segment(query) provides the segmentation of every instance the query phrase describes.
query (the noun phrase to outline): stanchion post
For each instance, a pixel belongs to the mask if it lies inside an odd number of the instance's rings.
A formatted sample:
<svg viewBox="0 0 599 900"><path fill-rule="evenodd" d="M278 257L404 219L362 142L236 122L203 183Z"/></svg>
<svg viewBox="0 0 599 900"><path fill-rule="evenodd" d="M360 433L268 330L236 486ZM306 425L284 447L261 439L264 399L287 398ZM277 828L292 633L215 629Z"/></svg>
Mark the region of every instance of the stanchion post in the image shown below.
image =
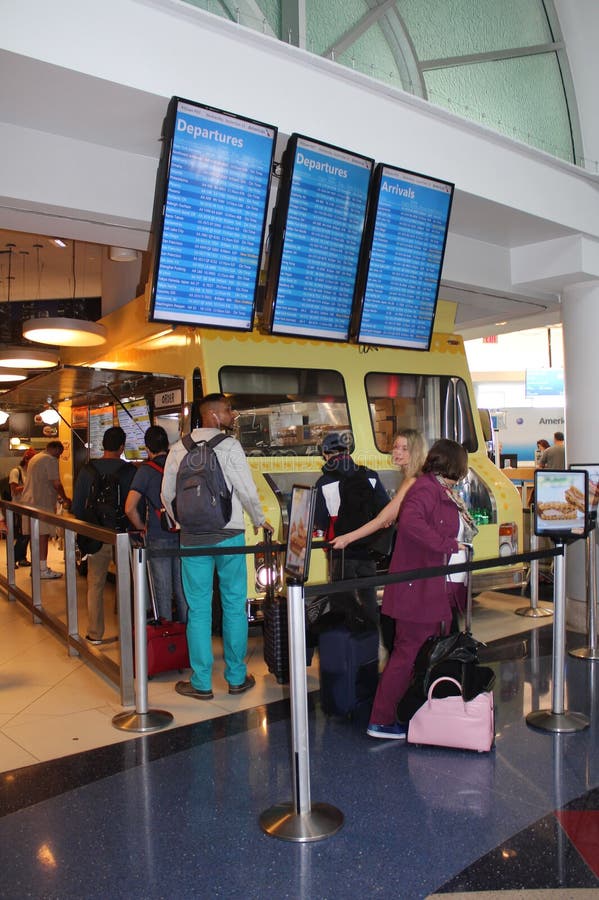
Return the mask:
<svg viewBox="0 0 599 900"><path fill-rule="evenodd" d="M595 544L595 530L588 532L585 543L585 575L587 610L587 632L588 646L570 650L569 654L573 657L593 661L599 659L599 651L597 645L597 626L596 622L597 600L597 564Z"/></svg>
<svg viewBox="0 0 599 900"><path fill-rule="evenodd" d="M115 715L112 720L113 726L120 730L145 733L160 730L173 722L173 715L168 711L148 709L148 679L146 631L147 587L146 572L146 551L142 546L133 548L131 555L134 592L135 690L136 708L134 712L125 712Z"/></svg>
<svg viewBox="0 0 599 900"><path fill-rule="evenodd" d="M310 794L310 772L308 715L307 706L305 612L304 593L302 585L297 583L288 583L288 609L292 751L292 779L293 801L278 804L264 811L260 817L260 825L267 834L285 840L299 842L311 842L321 840L337 832L344 822L344 816L337 808L325 803L312 804Z"/></svg>
<svg viewBox="0 0 599 900"><path fill-rule="evenodd" d="M553 611L544 607L539 607L539 559L530 560L529 584L530 582L531 596L530 605L525 607L520 607L515 610L515 614L526 617L539 618L553 615ZM538 549L539 542L532 525L534 521L534 504L531 504L531 520L530 551L535 553Z"/></svg>
<svg viewBox="0 0 599 900"><path fill-rule="evenodd" d="M566 632L565 573L565 559L563 552L555 557L554 568L554 607L552 673L552 710L539 710L530 712L526 717L527 725L550 732L574 732L582 730L589 725L589 719L582 713L564 710L565 684L565 644ZM563 542L556 540L556 546L564 548Z"/></svg>

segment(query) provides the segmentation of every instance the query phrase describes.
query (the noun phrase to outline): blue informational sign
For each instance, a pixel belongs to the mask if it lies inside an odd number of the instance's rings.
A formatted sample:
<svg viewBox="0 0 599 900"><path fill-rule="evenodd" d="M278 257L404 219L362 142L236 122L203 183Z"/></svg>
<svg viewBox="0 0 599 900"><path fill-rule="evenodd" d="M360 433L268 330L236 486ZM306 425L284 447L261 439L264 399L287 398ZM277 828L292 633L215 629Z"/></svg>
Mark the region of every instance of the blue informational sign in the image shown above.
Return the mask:
<svg viewBox="0 0 599 900"><path fill-rule="evenodd" d="M386 166L380 166L378 172L378 188L369 258L358 335L358 342L424 350L429 349L444 254L448 223L453 193L453 184Z"/></svg>
<svg viewBox="0 0 599 900"><path fill-rule="evenodd" d="M335 340L348 340L359 255L364 226L368 193L373 160L303 137L294 135L290 142L290 173L281 190L287 195L281 199L281 205L286 207L278 222L282 246L271 327L273 333L298 335Z"/></svg>
<svg viewBox="0 0 599 900"><path fill-rule="evenodd" d="M172 126L170 159L160 245L154 284L152 311L153 320L251 330L260 261L276 129L264 124L178 99Z"/></svg>
<svg viewBox="0 0 599 900"><path fill-rule="evenodd" d="M556 369L548 368L546 369L526 369L525 378L525 395L527 399L542 396L559 396L564 394L564 374L563 369Z"/></svg>

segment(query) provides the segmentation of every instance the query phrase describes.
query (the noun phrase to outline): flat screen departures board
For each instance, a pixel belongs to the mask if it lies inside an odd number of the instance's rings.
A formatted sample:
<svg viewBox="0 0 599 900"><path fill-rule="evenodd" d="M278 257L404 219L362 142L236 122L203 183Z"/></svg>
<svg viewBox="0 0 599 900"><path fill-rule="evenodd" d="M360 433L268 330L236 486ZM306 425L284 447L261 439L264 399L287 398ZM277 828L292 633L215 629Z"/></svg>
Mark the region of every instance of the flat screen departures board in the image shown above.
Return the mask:
<svg viewBox="0 0 599 900"><path fill-rule="evenodd" d="M292 134L283 157L283 173L274 221L266 291L266 318L272 334L284 334L343 341L348 340L369 188L374 160L298 134Z"/></svg>
<svg viewBox="0 0 599 900"><path fill-rule="evenodd" d="M274 148L277 130L272 126L175 97L170 102L164 128L164 148L158 175L153 219L154 267L150 311L150 320L245 330L252 329L256 289L260 264Z"/></svg>
<svg viewBox="0 0 599 900"><path fill-rule="evenodd" d="M430 345L454 187L451 183L378 163L375 173L372 202L369 211L364 250L358 289L355 335L359 343L423 350L428 350Z"/></svg>

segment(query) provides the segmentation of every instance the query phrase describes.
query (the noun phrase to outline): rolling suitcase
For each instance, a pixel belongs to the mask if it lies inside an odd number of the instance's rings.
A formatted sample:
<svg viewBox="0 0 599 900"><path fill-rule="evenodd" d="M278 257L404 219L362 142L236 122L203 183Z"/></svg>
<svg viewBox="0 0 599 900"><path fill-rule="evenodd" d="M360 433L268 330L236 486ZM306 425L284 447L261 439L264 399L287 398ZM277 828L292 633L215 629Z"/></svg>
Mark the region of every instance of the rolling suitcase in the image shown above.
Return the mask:
<svg viewBox="0 0 599 900"><path fill-rule="evenodd" d="M378 629L366 615L356 593L350 592L330 594L330 602L326 597L320 602L325 610L315 624L317 629L320 663L320 698L323 711L329 715L348 716L372 702L378 684L379 642ZM341 574L344 575L344 552L341 551Z"/></svg>
<svg viewBox="0 0 599 900"><path fill-rule="evenodd" d="M379 639L378 630L369 630L358 632L351 632L346 626L323 631L319 638L320 672L320 700L323 711L329 715L349 716L361 706L371 703L377 688L378 678L378 657Z"/></svg>
<svg viewBox="0 0 599 900"><path fill-rule="evenodd" d="M188 669L190 665L186 634L186 624L167 620L159 617L151 569L147 560L146 567L150 600L153 618L146 623L147 663L148 679L161 672Z"/></svg>

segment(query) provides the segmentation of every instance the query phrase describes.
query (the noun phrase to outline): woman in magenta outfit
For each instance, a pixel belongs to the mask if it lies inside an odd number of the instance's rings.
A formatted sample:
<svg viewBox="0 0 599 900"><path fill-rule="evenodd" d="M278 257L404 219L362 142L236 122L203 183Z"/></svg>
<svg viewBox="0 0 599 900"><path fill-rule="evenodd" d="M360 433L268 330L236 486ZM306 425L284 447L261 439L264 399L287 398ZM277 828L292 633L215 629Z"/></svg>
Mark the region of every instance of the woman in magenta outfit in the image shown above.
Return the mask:
<svg viewBox="0 0 599 900"><path fill-rule="evenodd" d="M459 563L465 559L464 542L470 542L476 529L462 501L452 489L468 472L468 460L466 450L453 440L441 439L431 447L419 477L405 496L399 514L396 543L389 570L395 573ZM440 576L386 585L381 611L395 619L396 629L393 649L379 682L367 731L371 737L405 739L407 728L396 721L396 709L411 680L414 662L419 649L429 636L440 634L444 622L445 634L450 632L453 609L463 610L466 594L465 575L461 573L450 580Z"/></svg>

